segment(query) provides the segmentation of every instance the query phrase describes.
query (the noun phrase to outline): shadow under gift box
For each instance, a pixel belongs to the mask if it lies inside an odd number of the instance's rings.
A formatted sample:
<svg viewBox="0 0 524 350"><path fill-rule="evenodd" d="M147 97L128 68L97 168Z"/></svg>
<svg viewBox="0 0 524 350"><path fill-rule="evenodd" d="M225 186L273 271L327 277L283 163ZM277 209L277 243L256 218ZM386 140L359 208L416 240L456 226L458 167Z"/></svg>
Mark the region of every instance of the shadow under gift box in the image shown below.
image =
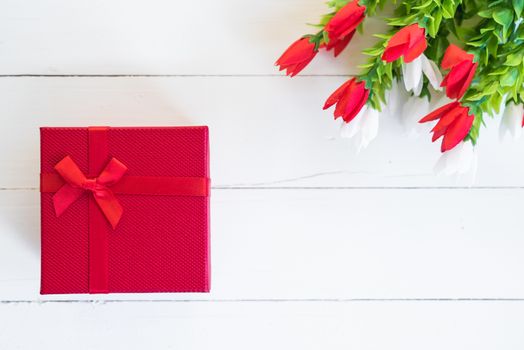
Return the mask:
<svg viewBox="0 0 524 350"><path fill-rule="evenodd" d="M209 164L208 127L45 127L41 128L41 294L104 293L197 292L210 292L209 229ZM123 211L118 224L113 228L91 191L87 189L57 217L53 200L58 188L69 183L54 168L67 156L91 182L98 176L113 157L128 168L119 183L109 186ZM169 192L151 185L157 181L174 184ZM184 188L186 180L202 185L197 190ZM144 186L140 179L146 179L150 186Z"/></svg>

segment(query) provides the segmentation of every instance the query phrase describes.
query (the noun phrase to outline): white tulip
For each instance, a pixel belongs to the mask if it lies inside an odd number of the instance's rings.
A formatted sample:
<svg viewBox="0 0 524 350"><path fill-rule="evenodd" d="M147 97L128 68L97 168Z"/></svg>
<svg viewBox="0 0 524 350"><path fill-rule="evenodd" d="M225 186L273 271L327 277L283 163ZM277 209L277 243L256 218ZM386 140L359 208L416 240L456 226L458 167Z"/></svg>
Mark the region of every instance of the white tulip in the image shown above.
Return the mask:
<svg viewBox="0 0 524 350"><path fill-rule="evenodd" d="M430 104L427 98L410 97L404 104L400 116L400 120L408 136L415 137L419 135L422 130L426 130L426 128L428 127L417 122L430 112Z"/></svg>
<svg viewBox="0 0 524 350"><path fill-rule="evenodd" d="M468 142L461 142L451 150L443 153L435 165L434 170L436 174L453 175L463 175L469 173L471 174L471 182L473 183L476 176L477 166L478 160L475 148L471 142L467 141Z"/></svg>
<svg viewBox="0 0 524 350"><path fill-rule="evenodd" d="M504 110L499 128L499 135L501 139L507 134L509 133L513 139L518 139L522 134L522 126L524 110L524 106L521 104L517 105L511 101L505 108Z"/></svg>
<svg viewBox="0 0 524 350"><path fill-rule="evenodd" d="M402 112L403 106L405 102L411 96L402 86L402 82L394 79L391 89L387 91L386 98L386 103L383 110L381 114L383 116L398 117L402 116Z"/></svg>
<svg viewBox="0 0 524 350"><path fill-rule="evenodd" d="M436 90L441 90L442 75L436 64L430 60L423 54L422 54L411 62L402 64L402 69L404 84L407 91L413 91L414 96L419 96L423 86L423 74L427 77L432 87Z"/></svg>
<svg viewBox="0 0 524 350"><path fill-rule="evenodd" d="M341 128L341 137L345 138L349 138L353 140L353 143L358 152L362 149L367 147L372 140L377 136L379 124L379 111L365 105L350 123L343 122Z"/></svg>

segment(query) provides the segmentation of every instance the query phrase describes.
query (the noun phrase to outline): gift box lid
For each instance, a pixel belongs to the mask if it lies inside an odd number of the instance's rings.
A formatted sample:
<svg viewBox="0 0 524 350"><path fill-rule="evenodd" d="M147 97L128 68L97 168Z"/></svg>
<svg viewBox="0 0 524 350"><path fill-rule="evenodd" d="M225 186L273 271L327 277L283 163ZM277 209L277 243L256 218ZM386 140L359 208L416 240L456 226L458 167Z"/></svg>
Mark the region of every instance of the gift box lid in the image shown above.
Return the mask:
<svg viewBox="0 0 524 350"><path fill-rule="evenodd" d="M41 261L41 294L156 292L209 292L209 180L209 166L208 127L197 127L70 127L41 127L41 166L42 182L41 205L42 252ZM113 158L125 167L125 174L113 185L105 187L110 190L114 186L114 197L123 211L116 227L112 227L96 196L96 192L83 187L82 192L58 217L53 197L58 193L57 188L48 191L49 178L59 179L69 186L76 187L63 179L64 174L57 174L56 166L65 158L69 158L87 178L101 182L101 173ZM158 188L154 186L159 180L184 187L188 181L206 183L206 190L199 193L179 191L164 193L164 187ZM125 190L131 181L133 191ZM143 185L148 181L154 185Z"/></svg>

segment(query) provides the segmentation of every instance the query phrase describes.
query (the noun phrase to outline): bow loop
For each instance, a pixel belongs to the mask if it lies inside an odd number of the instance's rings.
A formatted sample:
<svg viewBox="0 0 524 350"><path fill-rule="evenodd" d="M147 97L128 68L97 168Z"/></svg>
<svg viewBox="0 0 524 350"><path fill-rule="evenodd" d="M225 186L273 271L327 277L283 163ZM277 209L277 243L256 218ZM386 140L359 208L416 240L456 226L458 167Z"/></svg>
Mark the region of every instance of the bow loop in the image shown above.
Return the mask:
<svg viewBox="0 0 524 350"><path fill-rule="evenodd" d="M56 215L59 216L73 203L82 196L85 191L91 192L95 200L103 213L114 229L117 225L123 213L123 209L114 194L109 187L121 180L127 170L126 166L115 158L111 159L97 178L87 178L82 172L74 161L68 156L67 156L55 165L55 169L66 182L54 195L53 199Z"/></svg>

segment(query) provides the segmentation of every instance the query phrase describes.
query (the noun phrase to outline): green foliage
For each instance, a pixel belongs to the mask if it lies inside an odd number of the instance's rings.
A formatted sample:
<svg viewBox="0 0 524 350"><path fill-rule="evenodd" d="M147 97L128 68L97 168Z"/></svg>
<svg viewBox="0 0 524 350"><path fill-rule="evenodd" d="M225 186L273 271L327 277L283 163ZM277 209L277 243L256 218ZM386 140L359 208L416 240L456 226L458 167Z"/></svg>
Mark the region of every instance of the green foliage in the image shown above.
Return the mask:
<svg viewBox="0 0 524 350"><path fill-rule="evenodd" d="M377 109L385 102L383 97L391 85L391 79L383 72L388 65L380 59L389 37L400 28L415 23L426 29L428 46L424 54L430 59L439 64L451 40L475 55L475 60L478 64L476 75L468 91L462 99L462 103L470 108L470 113L476 117L467 139L476 144L485 115L493 116L498 113L504 100L522 103L524 96L523 86L524 82L524 23L519 26L524 6L524 0L498 0L494 1L482 0L405 0L396 8L395 17L387 19L387 23L392 27L390 33L371 49L364 50L364 54L372 56L368 63L364 66L359 78L366 81L366 86L372 89L371 105ZM399 62L390 63L393 79L400 76ZM426 80L421 97L430 96Z"/></svg>
<svg viewBox="0 0 524 350"><path fill-rule="evenodd" d="M368 103L379 111L385 102L385 97L394 80L401 78L402 59L390 63L384 62L381 58L389 39L401 28L416 23L425 29L428 46L424 53L429 59L440 65L445 51L451 42L473 54L478 65L475 76L468 90L461 100L462 104L468 107L475 117L473 125L466 139L476 144L485 116L494 116L499 112L502 103L512 101L516 103L524 103L524 7L524 0L404 0L400 1L390 0L395 6L394 17L384 19L390 28L386 34L374 33L379 40L373 47L363 50L362 54L369 56L367 63L363 64L358 78L365 83L370 92ZM330 41L324 29L329 20L351 0L329 0L328 5L330 12L322 17L319 23L314 25L318 32L307 36L311 42L315 43L317 49ZM360 5L366 6L366 17L374 16L386 4L388 0L359 0ZM429 98L428 80L425 80L420 98Z"/></svg>
<svg viewBox="0 0 524 350"><path fill-rule="evenodd" d="M485 9L478 14L481 19L474 29L476 35L471 37L466 43L469 52L474 54L479 65L477 69L476 76L463 99L463 103L475 112L476 119L481 119L483 114L493 116L498 113L504 100L519 103L523 103L524 55L524 26L515 24L522 11L523 0L515 0L513 1L500 1L490 2ZM478 130L472 127L468 138L475 143L479 135Z"/></svg>
<svg viewBox="0 0 524 350"><path fill-rule="evenodd" d="M359 0L359 4L363 6L366 6L366 15L368 16L372 16L376 14L377 10L378 9L382 10L387 1L388 0Z"/></svg>
<svg viewBox="0 0 524 350"><path fill-rule="evenodd" d="M361 66L362 71L358 78L366 83L366 88L370 90L368 102L373 108L380 111L382 109L382 105L386 102L386 92L391 88L394 78L398 77L399 73L398 64L385 62L381 58L387 43L393 33L386 35L380 35L381 40L372 47L363 51L363 54L371 56L367 63Z"/></svg>

